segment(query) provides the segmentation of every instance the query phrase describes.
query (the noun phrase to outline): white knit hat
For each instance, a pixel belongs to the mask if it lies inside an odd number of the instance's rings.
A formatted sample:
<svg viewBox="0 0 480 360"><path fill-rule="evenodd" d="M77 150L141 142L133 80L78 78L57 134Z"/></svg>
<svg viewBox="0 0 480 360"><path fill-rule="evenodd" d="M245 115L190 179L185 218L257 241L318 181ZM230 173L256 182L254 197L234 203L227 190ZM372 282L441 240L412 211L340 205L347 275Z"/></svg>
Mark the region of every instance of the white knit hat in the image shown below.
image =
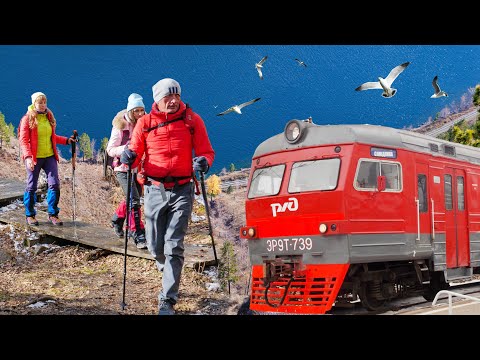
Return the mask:
<svg viewBox="0 0 480 360"><path fill-rule="evenodd" d="M169 78L165 78L161 80L160 80L152 87L154 100L156 103L160 100L167 95L172 94L177 94L181 95L181 89L180 85L176 80Z"/></svg>
<svg viewBox="0 0 480 360"><path fill-rule="evenodd" d="M131 93L128 98L127 111L129 111L135 108L140 107L145 108L145 106L143 102L143 97L140 95L136 93Z"/></svg>
<svg viewBox="0 0 480 360"><path fill-rule="evenodd" d="M35 104L35 100L40 96L45 96L46 99L46 95L44 93L40 92L36 92L31 95L32 104Z"/></svg>

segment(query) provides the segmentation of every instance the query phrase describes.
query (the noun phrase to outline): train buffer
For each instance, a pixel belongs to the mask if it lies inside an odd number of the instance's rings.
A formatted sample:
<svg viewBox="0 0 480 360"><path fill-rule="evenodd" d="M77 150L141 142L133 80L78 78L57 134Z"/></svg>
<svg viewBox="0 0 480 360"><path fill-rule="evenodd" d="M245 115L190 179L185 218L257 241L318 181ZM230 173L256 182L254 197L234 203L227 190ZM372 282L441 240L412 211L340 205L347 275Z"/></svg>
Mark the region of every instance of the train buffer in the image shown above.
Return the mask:
<svg viewBox="0 0 480 360"><path fill-rule="evenodd" d="M124 254L125 252L124 238L118 238L110 228L80 221L75 221L63 218L63 226L54 226L48 222L48 216L47 212L37 208L37 213L36 218L39 222L39 226L30 226L32 230L36 231L40 239L27 244L32 246L37 242L54 242L59 244L72 243L82 244L88 246L107 250L113 252ZM202 271L205 266L215 265L215 258L213 252L213 248L209 245L199 245L185 244L185 259L184 266L193 268ZM20 207L12 210L0 212L0 223L21 225L26 227L24 208ZM154 260L150 253L147 249L137 249L132 239L130 237L127 247L127 255Z"/></svg>

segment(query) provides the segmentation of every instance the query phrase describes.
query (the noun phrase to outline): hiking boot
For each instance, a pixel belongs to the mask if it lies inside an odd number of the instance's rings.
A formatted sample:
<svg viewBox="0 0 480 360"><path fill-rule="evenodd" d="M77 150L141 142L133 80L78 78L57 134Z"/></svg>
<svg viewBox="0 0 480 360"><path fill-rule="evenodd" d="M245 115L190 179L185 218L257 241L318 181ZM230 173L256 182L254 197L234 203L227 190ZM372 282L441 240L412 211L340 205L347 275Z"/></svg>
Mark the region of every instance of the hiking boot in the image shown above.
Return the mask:
<svg viewBox="0 0 480 360"><path fill-rule="evenodd" d="M116 235L120 238L124 237L123 224L119 224L118 222L112 220L111 225L113 228Z"/></svg>
<svg viewBox="0 0 480 360"><path fill-rule="evenodd" d="M140 241L136 243L137 250L138 249L147 249L147 245L146 241Z"/></svg>
<svg viewBox="0 0 480 360"><path fill-rule="evenodd" d="M161 300L159 304L159 310L158 315L174 315L175 313L173 306L168 300Z"/></svg>
<svg viewBox="0 0 480 360"><path fill-rule="evenodd" d="M143 231L142 231L138 233L137 232L133 233L133 238L137 248L140 249L146 249L147 247L147 245L145 235Z"/></svg>
<svg viewBox="0 0 480 360"><path fill-rule="evenodd" d="M48 219L53 225L58 226L63 225L63 223L59 218L57 215L50 215L49 214Z"/></svg>
<svg viewBox="0 0 480 360"><path fill-rule="evenodd" d="M40 223L36 220L35 216L28 216L27 218L26 216L26 221L27 225L33 225L38 226L39 224Z"/></svg>

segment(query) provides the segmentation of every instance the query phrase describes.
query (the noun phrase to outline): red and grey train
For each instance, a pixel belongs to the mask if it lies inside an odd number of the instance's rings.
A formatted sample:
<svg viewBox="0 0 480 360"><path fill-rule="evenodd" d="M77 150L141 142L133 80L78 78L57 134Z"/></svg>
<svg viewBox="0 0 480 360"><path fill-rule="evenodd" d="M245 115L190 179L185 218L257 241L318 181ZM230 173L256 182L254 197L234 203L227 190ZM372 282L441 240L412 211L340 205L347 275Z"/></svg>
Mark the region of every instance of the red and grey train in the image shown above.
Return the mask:
<svg viewBox="0 0 480 360"><path fill-rule="evenodd" d="M283 132L264 141L256 148L252 160L245 203L245 225L240 230L240 237L248 242L249 255L252 268L249 308L255 311L306 314L324 314L340 303L359 301L369 310L381 309L393 298L420 294L430 301L439 290L446 289L450 281L473 278L480 268L480 149L446 141L411 131L372 125L316 125L310 120L292 120L287 123Z"/></svg>

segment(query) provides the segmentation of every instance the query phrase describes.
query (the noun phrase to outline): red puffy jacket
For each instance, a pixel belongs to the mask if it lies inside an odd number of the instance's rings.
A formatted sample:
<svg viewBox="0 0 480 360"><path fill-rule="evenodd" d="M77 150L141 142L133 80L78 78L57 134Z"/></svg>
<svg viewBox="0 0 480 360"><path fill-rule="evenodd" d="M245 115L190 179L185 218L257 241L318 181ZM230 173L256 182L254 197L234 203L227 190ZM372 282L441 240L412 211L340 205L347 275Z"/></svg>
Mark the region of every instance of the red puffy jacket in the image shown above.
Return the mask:
<svg viewBox="0 0 480 360"><path fill-rule="evenodd" d="M193 160L192 150L198 156L205 156L209 165L212 165L215 154L210 142L205 125L201 117L180 101L179 110L173 114L167 114L158 110L156 103L153 103L151 112L141 117L134 129L128 148L136 153L137 157L132 165L133 169L145 155L143 161L144 175L155 178L176 177L186 177L177 181L180 185L190 181L189 176L193 174L192 158ZM184 117L183 121L175 121L148 131L148 130L160 124ZM174 183L164 182L165 187L173 187Z"/></svg>
<svg viewBox="0 0 480 360"><path fill-rule="evenodd" d="M22 160L28 157L32 157L33 163L36 165L37 161L38 133L38 129L39 128L35 127L31 130L29 126L28 115L28 111L22 118L20 122L19 131L19 140L22 151ZM55 130L56 126L52 124L52 115L51 111L48 111L47 116L50 122L52 129L52 133L51 137L54 154L56 160L59 161L59 158L56 145L59 143L63 145L67 145L68 139L67 137L56 135Z"/></svg>

